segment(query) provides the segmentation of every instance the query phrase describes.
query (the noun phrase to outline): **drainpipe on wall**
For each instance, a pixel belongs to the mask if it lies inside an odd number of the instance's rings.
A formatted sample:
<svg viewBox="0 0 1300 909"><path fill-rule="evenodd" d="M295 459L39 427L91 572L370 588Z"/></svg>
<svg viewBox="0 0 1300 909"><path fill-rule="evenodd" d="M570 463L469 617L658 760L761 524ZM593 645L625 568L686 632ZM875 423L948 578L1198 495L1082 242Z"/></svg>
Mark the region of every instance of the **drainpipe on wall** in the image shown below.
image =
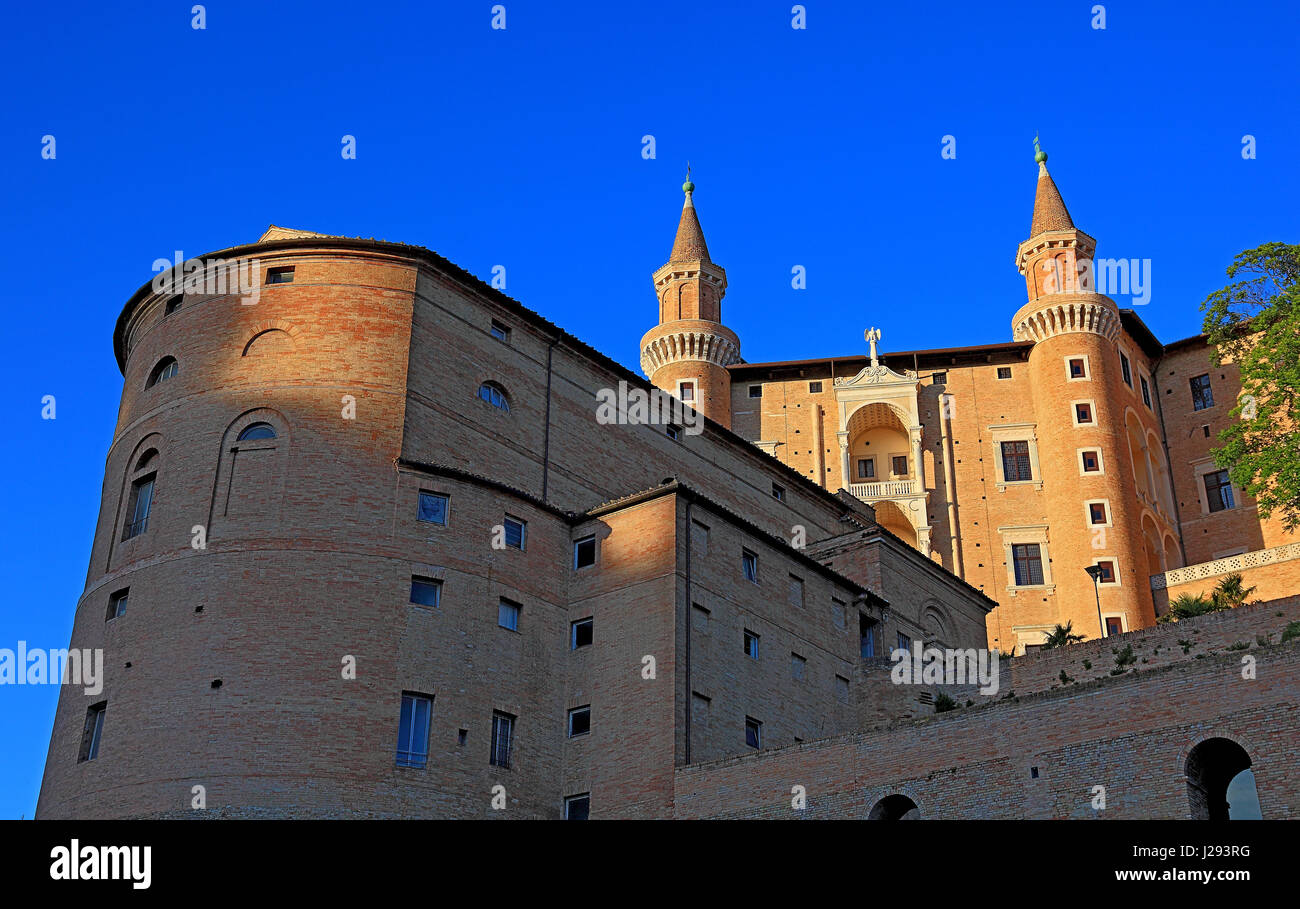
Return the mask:
<svg viewBox="0 0 1300 909"><path fill-rule="evenodd" d="M814 469L817 473L817 482L824 488L826 487L825 476L826 472L825 468L824 431L822 416L824 411L820 404L814 404L813 411L813 424L815 447Z"/></svg>
<svg viewBox="0 0 1300 909"><path fill-rule="evenodd" d="M691 682L691 637L693 618L693 612L691 580L691 554L693 546L692 502L688 497L685 515L686 532L685 577L685 631L684 654L685 696L685 726L684 763L689 765L691 761L691 740L693 693Z"/></svg>

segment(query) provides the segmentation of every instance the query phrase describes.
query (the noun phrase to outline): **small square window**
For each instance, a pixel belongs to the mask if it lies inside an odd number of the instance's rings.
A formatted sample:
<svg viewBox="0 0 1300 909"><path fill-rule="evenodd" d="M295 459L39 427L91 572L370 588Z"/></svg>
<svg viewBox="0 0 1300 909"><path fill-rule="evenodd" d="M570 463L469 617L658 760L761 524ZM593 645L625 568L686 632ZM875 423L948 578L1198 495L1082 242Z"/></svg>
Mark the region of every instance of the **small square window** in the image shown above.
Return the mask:
<svg viewBox="0 0 1300 909"><path fill-rule="evenodd" d="M745 720L745 730L746 746L760 750L762 746L762 723L754 718L747 716Z"/></svg>
<svg viewBox="0 0 1300 909"><path fill-rule="evenodd" d="M101 745L103 726L106 713L106 700L90 706L87 710L78 762L90 761L96 759Z"/></svg>
<svg viewBox="0 0 1300 909"><path fill-rule="evenodd" d="M743 633L743 645L745 654L752 659L759 660L759 648L760 636L749 630L745 629Z"/></svg>
<svg viewBox="0 0 1300 909"><path fill-rule="evenodd" d="M590 805L590 793L584 793L564 797L564 820L585 821L589 819Z"/></svg>
<svg viewBox="0 0 1300 909"><path fill-rule="evenodd" d="M1101 570L1099 577L1099 583L1103 584L1116 583L1116 575L1114 562L1110 560L1101 560L1095 563Z"/></svg>
<svg viewBox="0 0 1300 909"><path fill-rule="evenodd" d="M1106 507L1104 503L1089 503L1088 507L1089 511L1089 523L1095 525L1103 525L1108 523Z"/></svg>
<svg viewBox="0 0 1300 909"><path fill-rule="evenodd" d="M429 578L411 577L410 603L435 608L440 606L440 593L442 584L440 580Z"/></svg>
<svg viewBox="0 0 1300 909"><path fill-rule="evenodd" d="M696 399L696 383L693 381L681 381L679 384L679 392L678 396L680 400L686 403L693 403Z"/></svg>
<svg viewBox="0 0 1300 909"><path fill-rule="evenodd" d="M271 285L292 283L294 279L295 266L268 268L266 284Z"/></svg>
<svg viewBox="0 0 1300 909"><path fill-rule="evenodd" d="M939 371L932 373L932 385L947 385L947 371Z"/></svg>
<svg viewBox="0 0 1300 909"><path fill-rule="evenodd" d="M750 385L748 388L748 398L762 398L763 385Z"/></svg>
<svg viewBox="0 0 1300 909"><path fill-rule="evenodd" d="M504 541L506 547L521 550L525 549L526 539L526 522L508 515L504 518Z"/></svg>
<svg viewBox="0 0 1300 909"><path fill-rule="evenodd" d="M1096 472L1100 472L1100 455L1098 451L1094 450L1086 450L1081 453L1083 472L1087 473Z"/></svg>
<svg viewBox="0 0 1300 909"><path fill-rule="evenodd" d="M177 295L170 298L165 305L164 317L169 316L181 308L183 301L183 295Z"/></svg>
<svg viewBox="0 0 1300 909"><path fill-rule="evenodd" d="M796 653L791 652L791 666L792 678L796 680L803 680L805 677L806 663L806 658Z"/></svg>
<svg viewBox="0 0 1300 909"><path fill-rule="evenodd" d="M421 490L419 494L417 518L420 522L432 523L445 526L447 522L449 499L448 495Z"/></svg>
<svg viewBox="0 0 1300 909"><path fill-rule="evenodd" d="M119 617L125 614L127 608L129 588L118 591L112 594L109 599L106 618L106 621Z"/></svg>
<svg viewBox="0 0 1300 909"><path fill-rule="evenodd" d="M668 424L665 429L667 436L671 439L676 441L680 440L681 434L680 428L672 424Z"/></svg>
<svg viewBox="0 0 1300 909"><path fill-rule="evenodd" d="M891 471L894 476L906 476L908 473L908 460L906 456L895 456L891 458Z"/></svg>
<svg viewBox="0 0 1300 909"><path fill-rule="evenodd" d="M773 482L772 487L772 494L774 498L783 501L785 500L785 487Z"/></svg>
<svg viewBox="0 0 1300 909"><path fill-rule="evenodd" d="M1068 363L1069 377L1072 379L1087 378L1086 361L1081 357L1068 358Z"/></svg>
<svg viewBox="0 0 1300 909"><path fill-rule="evenodd" d="M592 645L594 634L594 618L588 618L572 622L570 640L572 650Z"/></svg>
<svg viewBox="0 0 1300 909"><path fill-rule="evenodd" d="M997 367L997 378L1001 380L1004 379L1012 379L1012 367Z"/></svg>
<svg viewBox="0 0 1300 909"><path fill-rule="evenodd" d="M597 552L596 545L596 537L592 535L576 541L574 545L574 570L590 566L595 564Z"/></svg>
<svg viewBox="0 0 1300 909"><path fill-rule="evenodd" d="M1076 423L1080 425L1091 424L1093 423L1092 405L1090 403L1083 402L1075 404L1075 413Z"/></svg>
<svg viewBox="0 0 1300 909"><path fill-rule="evenodd" d="M491 336L502 342L509 342L510 334L510 328L497 320L491 320L490 331Z"/></svg>
<svg viewBox="0 0 1300 909"><path fill-rule="evenodd" d="M503 598L499 601L498 618L499 627L514 631L518 631L521 608L520 604Z"/></svg>
<svg viewBox="0 0 1300 909"><path fill-rule="evenodd" d="M874 458L859 458L857 461L857 475L859 479L874 479L876 475Z"/></svg>
<svg viewBox="0 0 1300 909"><path fill-rule="evenodd" d="M742 570L744 578L750 581L758 583L758 558L756 554L748 550L742 550Z"/></svg>
<svg viewBox="0 0 1300 909"><path fill-rule="evenodd" d="M588 734L591 729L591 709L590 704L568 710L568 737L575 737Z"/></svg>
<svg viewBox="0 0 1300 909"><path fill-rule="evenodd" d="M823 383L820 381L809 382L809 393L814 394L821 393L823 390Z"/></svg>

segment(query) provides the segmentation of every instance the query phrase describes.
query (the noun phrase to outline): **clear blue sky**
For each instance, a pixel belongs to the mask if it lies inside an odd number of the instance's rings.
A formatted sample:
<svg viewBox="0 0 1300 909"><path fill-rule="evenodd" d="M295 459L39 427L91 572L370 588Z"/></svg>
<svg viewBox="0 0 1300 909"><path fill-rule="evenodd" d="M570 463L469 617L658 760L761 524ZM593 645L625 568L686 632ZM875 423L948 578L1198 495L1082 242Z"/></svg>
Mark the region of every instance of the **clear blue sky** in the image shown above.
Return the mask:
<svg viewBox="0 0 1300 909"><path fill-rule="evenodd" d="M17 435L0 455L10 487L0 534L6 592L0 612L0 646L66 647L87 561L122 382L110 345L115 316L158 259L182 249L188 257L257 239L268 224L423 244L482 277L506 265L508 293L633 369L639 337L656 316L649 274L667 258L679 211L685 160L693 162L697 206L714 259L729 271L724 313L750 362L861 353L863 327L880 326L884 351L1005 341L1025 291L1012 259L1028 230L1036 173L1031 142L1037 130L1076 224L1099 239L1098 255L1152 260L1153 294L1141 315L1164 341L1198 332L1197 307L1238 251L1272 240L1300 242L1295 2L1107 4L1107 29L1090 28L1092 1L880 3L807 1L807 30L791 29L791 2L553 2L506 0L507 29L490 28L492 2L208 2L206 31L191 29L190 0L164 4L10 4L0 42L4 95L0 132L7 390ZM51 687L0 687L0 817L32 816L58 691ZM57 420L39 418L45 394L57 396ZM1242 160L1242 135L1257 137L1258 159ZM789 287L794 264L807 267L807 290ZM357 160L341 159L343 135L357 137ZM956 137L956 159L940 157L942 136ZM45 134L56 137L56 159L40 157ZM656 159L641 158L644 135L656 137Z"/></svg>

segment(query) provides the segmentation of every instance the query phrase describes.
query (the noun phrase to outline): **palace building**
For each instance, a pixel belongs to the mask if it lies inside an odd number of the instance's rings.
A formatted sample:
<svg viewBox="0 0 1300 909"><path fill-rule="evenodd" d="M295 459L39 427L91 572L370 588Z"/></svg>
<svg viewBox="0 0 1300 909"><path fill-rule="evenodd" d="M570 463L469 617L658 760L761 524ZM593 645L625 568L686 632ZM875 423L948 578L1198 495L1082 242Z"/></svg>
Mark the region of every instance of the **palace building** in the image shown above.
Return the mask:
<svg viewBox="0 0 1300 909"><path fill-rule="evenodd" d="M1230 367L1211 367L1201 339L1161 346L1136 316L1086 287L1043 280L1045 262L1067 275L1093 253L1041 162L1031 230L1016 259L1029 293L1003 345L890 353L872 329L866 356L751 365L723 317L726 271L709 256L690 184L669 261L653 273L659 321L641 340L642 378L425 247L272 228L257 241L176 266L181 286L151 280L126 300L112 339L125 382L71 646L104 651L103 691L62 687L37 812L39 817L617 818L773 815L801 785L819 817L1076 816L1076 792L1115 757L1118 816L1220 817L1228 780L1251 768L1265 817L1300 814L1287 747L1300 721L1263 683L1225 694L1240 638L1272 678L1294 686L1300 652L1281 629L1299 616L1296 547L1214 469L1208 453L1237 392ZM893 684L888 653L917 646L1008 654L998 694L962 684ZM1171 593L1203 588L1238 570L1271 605L1150 629ZM691 425L597 417L598 404L619 389L672 395L708 418ZM1066 653L1023 653L1064 621L1093 640ZM257 294L200 277L232 271L258 276ZM1134 658L1112 664L1109 636L1127 633ZM1174 645L1170 635L1199 635L1200 652ZM1178 704L1156 714L1131 708L1157 699Z"/></svg>

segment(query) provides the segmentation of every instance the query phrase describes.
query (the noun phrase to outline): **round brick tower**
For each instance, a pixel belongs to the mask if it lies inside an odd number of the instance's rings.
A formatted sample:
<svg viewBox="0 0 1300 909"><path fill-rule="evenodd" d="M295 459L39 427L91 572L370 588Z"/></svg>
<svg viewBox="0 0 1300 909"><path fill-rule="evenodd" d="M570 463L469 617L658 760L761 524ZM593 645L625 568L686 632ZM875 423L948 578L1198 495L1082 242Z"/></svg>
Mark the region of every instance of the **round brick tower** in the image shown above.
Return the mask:
<svg viewBox="0 0 1300 909"><path fill-rule="evenodd" d="M730 377L726 367L740 361L740 343L737 335L721 323L721 302L727 287L725 270L711 261L692 198L695 185L688 179L683 185L685 201L669 261L652 274L659 305L659 324L644 335L641 341L641 369L657 387L682 399L701 413L727 428L731 428Z"/></svg>
<svg viewBox="0 0 1300 909"><path fill-rule="evenodd" d="M1028 361L1035 397L1037 447L1047 524L1043 529L1045 583L1055 587L1055 609L1034 617L1048 624L1072 622L1074 631L1092 640L1105 634L1105 618L1119 623L1121 630L1135 630L1155 622L1147 580L1151 570L1139 530L1142 516L1126 434L1122 371L1117 344L1124 326L1115 301L1095 291L1091 272L1096 240L1076 227L1046 166L1046 152L1036 152L1039 172L1030 237L1017 250L1017 267L1026 280L1028 303L1013 316L1014 339L1034 342ZM1087 568L1100 565L1101 579L1096 589Z"/></svg>

